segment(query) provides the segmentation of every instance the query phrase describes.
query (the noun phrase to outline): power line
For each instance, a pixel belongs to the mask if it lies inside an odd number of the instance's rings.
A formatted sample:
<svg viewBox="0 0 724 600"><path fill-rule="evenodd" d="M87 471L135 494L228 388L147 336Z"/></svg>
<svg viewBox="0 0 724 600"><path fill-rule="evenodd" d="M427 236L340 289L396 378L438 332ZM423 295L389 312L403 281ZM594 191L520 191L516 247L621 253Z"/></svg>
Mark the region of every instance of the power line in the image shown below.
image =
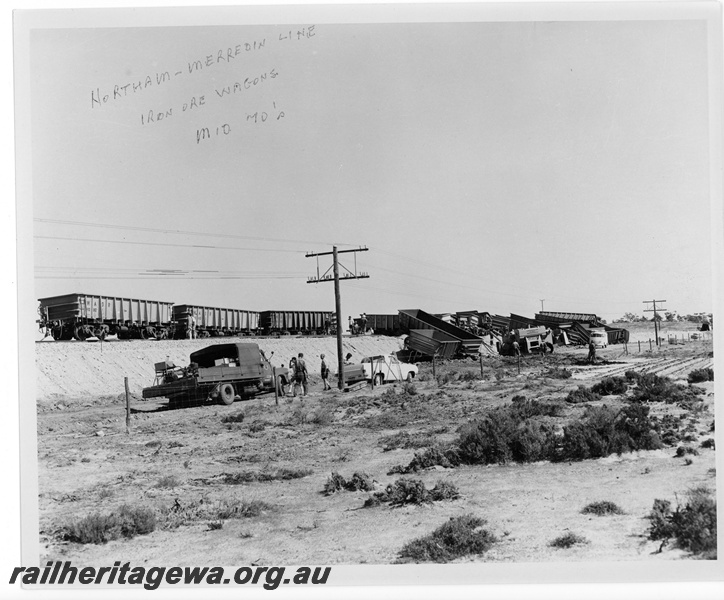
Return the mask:
<svg viewBox="0 0 724 600"><path fill-rule="evenodd" d="M35 235L34 238L39 239L47 239L86 242L105 243L139 245L150 246L177 247L199 249L239 250L243 251L266 252L274 252L299 254L303 250L288 250L272 248L262 248L234 247L199 244L182 244L155 242L147 242L124 240L118 240L96 239L55 236Z"/></svg>
<svg viewBox="0 0 724 600"><path fill-rule="evenodd" d="M261 236L252 236L233 234L226 234L218 232L213 233L174 229L142 227L113 224L54 219L34 218L34 222L52 224L100 228L165 234L209 237L220 238L239 239L280 243L323 244L327 245L327 242L319 242L307 240L301 240L277 238L272 238ZM349 244L339 244L342 245L351 245Z"/></svg>

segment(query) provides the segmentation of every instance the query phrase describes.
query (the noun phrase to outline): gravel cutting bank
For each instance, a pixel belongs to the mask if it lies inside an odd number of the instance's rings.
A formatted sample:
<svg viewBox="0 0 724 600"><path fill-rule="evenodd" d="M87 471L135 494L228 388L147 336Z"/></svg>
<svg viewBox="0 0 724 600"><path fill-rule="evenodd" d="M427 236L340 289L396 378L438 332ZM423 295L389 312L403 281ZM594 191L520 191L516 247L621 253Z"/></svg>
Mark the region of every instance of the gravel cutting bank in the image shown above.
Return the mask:
<svg viewBox="0 0 724 600"><path fill-rule="evenodd" d="M122 341L112 339L104 342L60 342L48 341L36 343L36 400L54 400L80 398L91 396L114 396L124 392L124 377L128 377L131 394L140 395L142 388L151 385L154 379L154 363L168 359L180 366L188 365L190 353L213 344L241 341L258 343L269 357L273 351L272 362L275 366L287 365L291 357L303 352L311 373L317 373L320 361L319 357L323 352L334 371L336 367L336 337L284 337L280 338L216 338L192 340ZM351 352L354 360L360 360L363 356L394 352L402 348L402 338L379 336L345 337L343 341L344 353Z"/></svg>

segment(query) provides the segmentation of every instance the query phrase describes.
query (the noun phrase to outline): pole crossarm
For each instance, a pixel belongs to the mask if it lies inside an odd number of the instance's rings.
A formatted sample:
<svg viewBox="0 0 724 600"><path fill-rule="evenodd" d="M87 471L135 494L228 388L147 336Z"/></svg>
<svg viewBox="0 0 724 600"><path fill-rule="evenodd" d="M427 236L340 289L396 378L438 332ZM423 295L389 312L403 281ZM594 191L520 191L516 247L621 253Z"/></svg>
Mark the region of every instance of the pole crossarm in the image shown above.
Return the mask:
<svg viewBox="0 0 724 600"><path fill-rule="evenodd" d="M334 245L332 252L314 253L306 253L306 258L332 255L333 259L332 269L333 271L333 276L329 276L329 269L320 276L319 269L319 261L317 261L317 275L308 278L307 283L317 283L330 281L334 282L335 300L335 309L337 348L338 374L338 388L342 391L345 387L345 381L342 336L342 321L340 283L341 280L359 279L368 278L369 276L366 272L357 273L356 264L356 255L354 273L345 267L342 267L349 273L340 276L338 254L343 253L367 251L366 247L339 251Z"/></svg>
<svg viewBox="0 0 724 600"><path fill-rule="evenodd" d="M642 301L646 305L652 305L652 308L647 308L642 311L645 312L652 312L654 313L653 317L656 341L656 345L659 346L659 330L657 318L657 313L661 310L666 310L666 308L661 306L657 309L656 303L664 304L667 300L654 300L649 301Z"/></svg>

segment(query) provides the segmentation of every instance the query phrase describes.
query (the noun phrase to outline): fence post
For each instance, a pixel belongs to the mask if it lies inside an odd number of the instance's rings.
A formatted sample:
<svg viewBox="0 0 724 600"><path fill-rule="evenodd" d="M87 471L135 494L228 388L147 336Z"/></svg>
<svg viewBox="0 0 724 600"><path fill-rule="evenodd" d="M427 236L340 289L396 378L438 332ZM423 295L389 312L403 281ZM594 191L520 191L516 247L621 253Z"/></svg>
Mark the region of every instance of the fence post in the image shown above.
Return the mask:
<svg viewBox="0 0 724 600"><path fill-rule="evenodd" d="M650 351L652 351L652 341L649 337L649 341Z"/></svg>
<svg viewBox="0 0 724 600"><path fill-rule="evenodd" d="M479 355L480 369L480 374L482 380L484 375L483 366L483 356L481 352Z"/></svg>
<svg viewBox="0 0 724 600"><path fill-rule="evenodd" d="M521 356L519 353L517 356L517 371L519 375L520 373L520 366Z"/></svg>
<svg viewBox="0 0 724 600"><path fill-rule="evenodd" d="M638 341L638 351L640 354L641 350L641 343L639 339Z"/></svg>
<svg viewBox="0 0 724 600"><path fill-rule="evenodd" d="M276 368L274 365L272 368L273 379L273 383L275 396L275 405L278 406L279 402L279 394L277 377L276 372Z"/></svg>
<svg viewBox="0 0 724 600"><path fill-rule="evenodd" d="M435 354L433 354L432 359L432 364L433 376L436 377L436 365Z"/></svg>
<svg viewBox="0 0 724 600"><path fill-rule="evenodd" d="M126 402L126 433L130 435L130 398L128 378L127 375L124 379L125 394Z"/></svg>

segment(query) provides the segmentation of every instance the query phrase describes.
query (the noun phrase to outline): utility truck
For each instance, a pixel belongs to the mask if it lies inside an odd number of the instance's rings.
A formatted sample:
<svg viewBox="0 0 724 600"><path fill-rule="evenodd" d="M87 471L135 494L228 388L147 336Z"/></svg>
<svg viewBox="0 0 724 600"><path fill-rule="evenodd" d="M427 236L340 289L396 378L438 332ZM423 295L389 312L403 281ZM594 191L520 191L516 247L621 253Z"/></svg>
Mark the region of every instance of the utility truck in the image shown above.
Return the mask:
<svg viewBox="0 0 724 600"><path fill-rule="evenodd" d="M289 381L289 370L284 367L273 368L268 358L256 343L227 343L212 345L190 354L190 363L188 367L179 367L169 360L155 364L155 380L153 385L142 390L143 399L166 397L171 405L179 405L192 403L215 402L229 406L237 399L247 399L263 393L273 392L276 386L280 391Z"/></svg>

